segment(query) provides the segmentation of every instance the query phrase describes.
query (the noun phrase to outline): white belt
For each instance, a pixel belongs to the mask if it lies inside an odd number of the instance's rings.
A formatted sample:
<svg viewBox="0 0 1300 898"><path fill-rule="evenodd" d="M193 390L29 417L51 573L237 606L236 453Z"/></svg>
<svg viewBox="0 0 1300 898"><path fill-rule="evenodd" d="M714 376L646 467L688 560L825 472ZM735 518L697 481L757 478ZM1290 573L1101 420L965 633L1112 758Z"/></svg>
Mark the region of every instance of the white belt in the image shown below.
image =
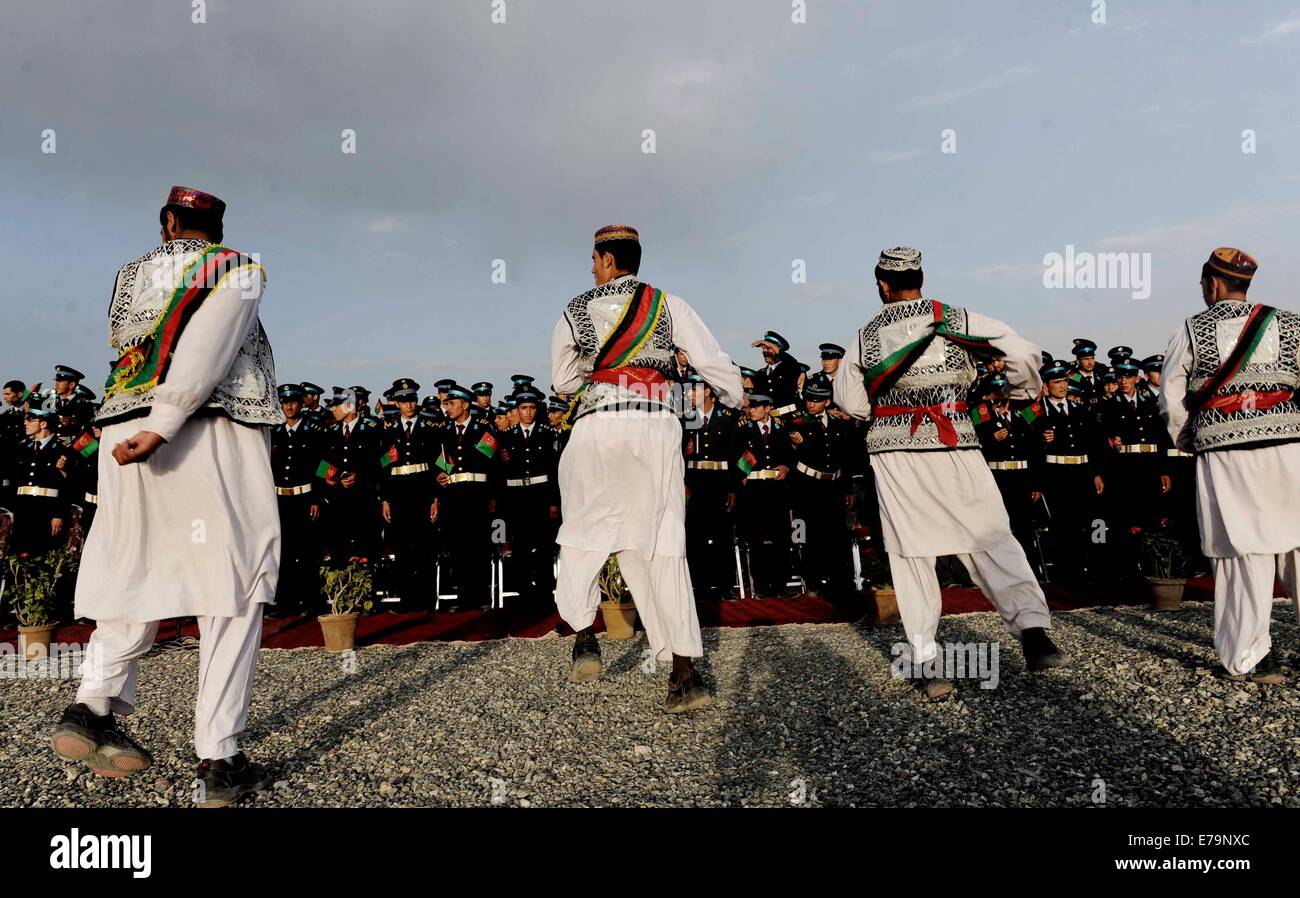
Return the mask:
<svg viewBox="0 0 1300 898"><path fill-rule="evenodd" d="M771 414L779 416L796 410L798 406L795 404L789 404L773 411Z"/></svg>
<svg viewBox="0 0 1300 898"><path fill-rule="evenodd" d="M1029 468L1029 462L1024 460L1009 460L1007 461L992 461L988 462L989 468L993 470L1020 470Z"/></svg>
<svg viewBox="0 0 1300 898"><path fill-rule="evenodd" d="M801 462L796 464L796 470L801 472L816 479L832 481L840 478L840 472L824 472L809 466Z"/></svg>
<svg viewBox="0 0 1300 898"><path fill-rule="evenodd" d="M777 469L771 468L764 468L766 469L754 470L746 478L752 480L774 479L778 478L780 473Z"/></svg>
<svg viewBox="0 0 1300 898"><path fill-rule="evenodd" d="M518 487L534 485L549 482L549 475L539 475L537 476L514 479L507 479L506 484L510 487Z"/></svg>
<svg viewBox="0 0 1300 898"><path fill-rule="evenodd" d="M486 474L467 472L462 472L449 475L448 483L479 482L487 482L488 478Z"/></svg>
<svg viewBox="0 0 1300 898"><path fill-rule="evenodd" d="M429 471L429 463L418 463L395 467L390 470L391 476L401 476Z"/></svg>
<svg viewBox="0 0 1300 898"><path fill-rule="evenodd" d="M60 495L59 490L32 486L21 486L17 488L16 495L22 495L55 498Z"/></svg>
<svg viewBox="0 0 1300 898"><path fill-rule="evenodd" d="M1122 444L1119 450L1121 454L1150 453L1154 453L1159 451L1159 445L1151 444L1138 443L1140 444Z"/></svg>
<svg viewBox="0 0 1300 898"><path fill-rule="evenodd" d="M276 487L276 494L280 496L294 496L304 494L312 491L312 484L305 484L300 486L288 487Z"/></svg>
<svg viewBox="0 0 1300 898"><path fill-rule="evenodd" d="M728 470L730 464L726 461L692 460L686 463L687 469L710 470Z"/></svg>
<svg viewBox="0 0 1300 898"><path fill-rule="evenodd" d="M1190 453L1176 448L1171 448L1166 451L1167 456L1172 457L1194 457L1194 453Z"/></svg>
<svg viewBox="0 0 1300 898"><path fill-rule="evenodd" d="M1072 465L1088 463L1088 455L1060 455L1046 454L1044 459L1047 463Z"/></svg>
<svg viewBox="0 0 1300 898"><path fill-rule="evenodd" d="M97 494L91 493L85 493L85 501L91 504L98 505L98 498Z"/></svg>

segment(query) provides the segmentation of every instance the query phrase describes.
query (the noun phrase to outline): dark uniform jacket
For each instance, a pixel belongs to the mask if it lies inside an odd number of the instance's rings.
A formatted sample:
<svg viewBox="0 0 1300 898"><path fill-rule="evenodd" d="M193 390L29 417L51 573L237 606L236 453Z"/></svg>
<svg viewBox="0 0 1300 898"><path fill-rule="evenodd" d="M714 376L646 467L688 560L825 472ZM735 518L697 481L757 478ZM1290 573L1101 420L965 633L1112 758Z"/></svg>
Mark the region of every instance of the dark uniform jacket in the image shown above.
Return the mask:
<svg viewBox="0 0 1300 898"><path fill-rule="evenodd" d="M405 420L400 418L386 425L382 432L381 449L379 460L381 465L380 492L382 500L390 501L409 490L418 490L424 498L431 498L434 480L438 470L434 465L440 448L439 425L417 414L413 419L408 434ZM410 470L423 465L423 470Z"/></svg>
<svg viewBox="0 0 1300 898"><path fill-rule="evenodd" d="M701 476L713 478L725 474L731 489L744 477L737 464L743 451L739 434L739 413L715 403L706 423L700 426L703 416L702 409L694 409L697 417L691 419L683 430L683 452L686 468L686 478L688 483Z"/></svg>
<svg viewBox="0 0 1300 898"><path fill-rule="evenodd" d="M456 424L450 420L439 428L435 459L440 456L453 466L450 474L471 473L486 475L489 483L495 491L500 485L502 466L500 455L500 437L484 421L471 418L465 425L463 436L458 439Z"/></svg>
<svg viewBox="0 0 1300 898"><path fill-rule="evenodd" d="M284 422L271 428L271 459L274 483L277 488L286 488L313 484L313 491L319 488L315 475L319 464L325 454L323 450L324 433L303 418L292 432Z"/></svg>
<svg viewBox="0 0 1300 898"><path fill-rule="evenodd" d="M341 480L345 473L357 474L357 481L352 489L373 489L381 472L380 457L385 448L383 427L369 419L359 418L353 423L350 435L345 436L344 422L336 422L329 430L324 441L324 460L337 469L335 480Z"/></svg>
<svg viewBox="0 0 1300 898"><path fill-rule="evenodd" d="M853 449L856 445L857 432L850 421L834 417L828 414L814 416L803 411L786 417L789 432L802 434L802 442L798 445L791 444L793 476L813 476L797 470L800 464L821 473L837 473L841 476L833 482L848 490L856 459ZM827 420L823 426L822 416Z"/></svg>
<svg viewBox="0 0 1300 898"><path fill-rule="evenodd" d="M498 454L501 460L502 476L507 483L506 490L508 496L512 490L526 488L537 483L510 485L509 481L533 480L544 476L550 505L559 505L558 466L560 451L560 434L548 424L535 421L530 434L526 437L522 423L497 434L500 447Z"/></svg>
<svg viewBox="0 0 1300 898"><path fill-rule="evenodd" d="M13 489L18 491L25 487L54 491L57 495L39 497L41 502L40 508L52 518L68 519L70 504L83 498L73 493L77 485L76 472L76 456L56 437L51 437L42 448L34 439L25 439L19 445L14 466ZM64 469L59 471L58 464L64 458Z"/></svg>

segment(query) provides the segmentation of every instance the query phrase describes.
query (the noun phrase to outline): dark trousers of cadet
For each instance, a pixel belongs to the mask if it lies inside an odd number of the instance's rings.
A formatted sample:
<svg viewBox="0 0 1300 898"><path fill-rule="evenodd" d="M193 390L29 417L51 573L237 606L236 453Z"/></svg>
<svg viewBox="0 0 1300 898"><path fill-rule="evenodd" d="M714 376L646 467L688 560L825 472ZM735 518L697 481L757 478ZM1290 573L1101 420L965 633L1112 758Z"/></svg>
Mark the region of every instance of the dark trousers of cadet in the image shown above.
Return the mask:
<svg viewBox="0 0 1300 898"><path fill-rule="evenodd" d="M492 487L482 482L451 483L441 490L439 498L439 523L443 541L449 554L450 576L444 571L442 591L447 592L448 586L454 584L458 604L465 606L487 606L491 600L492 518L488 508Z"/></svg>
<svg viewBox="0 0 1300 898"><path fill-rule="evenodd" d="M1035 510L1031 496L1034 490L1035 476L1028 468L1018 470L992 470L993 476L1003 500L1013 535L1025 550L1028 558L1032 559L1038 556L1034 538Z"/></svg>
<svg viewBox="0 0 1300 898"><path fill-rule="evenodd" d="M805 525L805 540L801 552L803 577L808 588L824 592L845 592L851 589L851 559L849 550L850 540L847 527L844 485L840 480L822 480L797 473L790 473L791 504L796 526L801 519Z"/></svg>
<svg viewBox="0 0 1300 898"><path fill-rule="evenodd" d="M345 567L351 557L373 560L378 555L381 518L377 495L372 487L359 485L348 489L340 485L329 489L329 548L332 566Z"/></svg>
<svg viewBox="0 0 1300 898"><path fill-rule="evenodd" d="M431 607L434 592L432 547L433 527L430 516L434 495L433 481L422 473L402 476L401 488L392 490L389 500L391 520L385 527L385 540L394 556L390 587L401 599L404 607ZM423 478L423 482L415 482L417 478Z"/></svg>
<svg viewBox="0 0 1300 898"><path fill-rule="evenodd" d="M324 601L321 591L319 556L313 531L315 525L310 516L310 506L319 499L314 486L313 491L295 496L276 496L281 526L281 544L280 571L275 598L275 607L281 611L294 612L301 611L318 612L323 609Z"/></svg>
<svg viewBox="0 0 1300 898"><path fill-rule="evenodd" d="M727 510L727 495L734 482L727 471L687 471L686 484L689 494L685 515L685 528L688 565L693 588L697 595L719 591L730 593L735 582L734 553L734 534L730 515Z"/></svg>
<svg viewBox="0 0 1300 898"><path fill-rule="evenodd" d="M739 532L748 549L748 559L757 597L779 594L786 590L791 571L791 528L786 481L768 480L750 480L739 489L736 520Z"/></svg>
<svg viewBox="0 0 1300 898"><path fill-rule="evenodd" d="M550 506L559 502L549 484L507 487L504 492L505 510L508 530L507 535L511 550L506 586L528 600L552 600L555 588L554 567L558 521L550 518Z"/></svg>
<svg viewBox="0 0 1300 898"><path fill-rule="evenodd" d="M1199 526L1197 516L1196 477L1196 460L1194 456L1168 457L1167 468L1171 481L1171 491L1163 497L1162 510L1173 532L1184 544L1187 551L1196 557L1200 555Z"/></svg>
<svg viewBox="0 0 1300 898"><path fill-rule="evenodd" d="M1132 530L1148 531L1159 527L1165 498L1160 488L1160 475L1165 465L1164 456L1155 453L1118 455L1112 462L1108 473L1103 475L1106 485L1104 498L1109 531L1107 545L1112 571L1117 577L1133 580L1140 576L1141 534Z"/></svg>
<svg viewBox="0 0 1300 898"><path fill-rule="evenodd" d="M10 555L25 553L32 555L44 554L64 543L71 525L71 513L67 505L62 504L57 498L49 497L16 495L11 508L14 518L13 528L9 550ZM52 521L57 514L63 519L63 527L57 537L51 535Z"/></svg>
<svg viewBox="0 0 1300 898"><path fill-rule="evenodd" d="M1084 574L1085 566L1094 578L1100 576L1099 555L1093 540L1095 524L1102 512L1093 480L1093 475L1088 465L1067 465L1044 463L1039 480L1050 516L1050 529L1052 540L1052 560L1055 565L1054 582L1067 582L1068 576ZM1111 522L1105 521L1108 530Z"/></svg>

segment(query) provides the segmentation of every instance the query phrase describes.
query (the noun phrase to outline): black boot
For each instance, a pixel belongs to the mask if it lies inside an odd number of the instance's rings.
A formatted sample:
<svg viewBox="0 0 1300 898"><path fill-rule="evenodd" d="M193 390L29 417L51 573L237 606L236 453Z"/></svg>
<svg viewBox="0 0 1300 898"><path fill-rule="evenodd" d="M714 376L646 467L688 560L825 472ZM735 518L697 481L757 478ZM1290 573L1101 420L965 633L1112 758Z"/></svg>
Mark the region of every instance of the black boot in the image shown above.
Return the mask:
<svg viewBox="0 0 1300 898"><path fill-rule="evenodd" d="M599 645L592 626L575 633L575 640L572 653L572 661L569 682L574 683L591 682L599 679L603 669Z"/></svg>
<svg viewBox="0 0 1300 898"><path fill-rule="evenodd" d="M151 754L134 740L112 713L102 716L97 715L84 703L76 703L65 710L52 736L52 745L56 753L66 760L85 762L96 775L116 778L134 774L150 766L153 761Z"/></svg>
<svg viewBox="0 0 1300 898"><path fill-rule="evenodd" d="M201 781L202 786L197 807L227 807L250 795L263 790L271 784L273 776L264 768L247 760L242 751L229 759L202 760L196 770L196 778Z"/></svg>
<svg viewBox="0 0 1300 898"><path fill-rule="evenodd" d="M1027 669L1032 672L1040 672L1045 670L1067 666L1071 659L1058 648L1050 638L1044 628L1027 628L1020 635Z"/></svg>
<svg viewBox="0 0 1300 898"><path fill-rule="evenodd" d="M683 713L701 708L711 703L711 697L703 680L694 666L692 659L673 654L673 669L669 682L669 690L665 708L668 713Z"/></svg>

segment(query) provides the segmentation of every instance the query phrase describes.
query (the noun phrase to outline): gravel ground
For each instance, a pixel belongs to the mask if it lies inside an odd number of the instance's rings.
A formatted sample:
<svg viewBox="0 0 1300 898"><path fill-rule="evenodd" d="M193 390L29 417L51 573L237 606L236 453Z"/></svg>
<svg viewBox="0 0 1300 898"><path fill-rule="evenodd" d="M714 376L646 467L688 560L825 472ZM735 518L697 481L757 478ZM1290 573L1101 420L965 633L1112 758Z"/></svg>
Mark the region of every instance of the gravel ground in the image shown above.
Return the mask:
<svg viewBox="0 0 1300 898"><path fill-rule="evenodd" d="M253 806L724 805L769 806L1196 806L1300 806L1300 688L1235 683L1216 677L1211 641L1213 606L1192 602L1178 612L1158 614L1141 609L1101 609L1055 614L1056 639L1077 660L1074 667L1037 676L1025 673L1018 648L993 613L944 617L938 639L954 643L1002 643L995 689L965 679L952 701L924 704L907 681L889 677L901 626L802 625L706 631L705 674L717 691L713 707L681 718L661 713L668 670L645 671L643 637L624 643L601 640L607 673L600 683L571 686L564 681L571 642L561 638L363 648L355 654L355 671L321 649L263 651L245 745L251 757L274 767L278 783ZM141 663L141 710L129 719L130 731L155 753L156 765L134 779L104 780L57 758L48 747L49 730L76 690L74 680L11 679L0 683L0 804L6 806L189 805L192 779L191 726L198 654L190 648L157 649ZM1291 673L1300 650L1295 614L1281 601L1274 606L1274 650Z"/></svg>

